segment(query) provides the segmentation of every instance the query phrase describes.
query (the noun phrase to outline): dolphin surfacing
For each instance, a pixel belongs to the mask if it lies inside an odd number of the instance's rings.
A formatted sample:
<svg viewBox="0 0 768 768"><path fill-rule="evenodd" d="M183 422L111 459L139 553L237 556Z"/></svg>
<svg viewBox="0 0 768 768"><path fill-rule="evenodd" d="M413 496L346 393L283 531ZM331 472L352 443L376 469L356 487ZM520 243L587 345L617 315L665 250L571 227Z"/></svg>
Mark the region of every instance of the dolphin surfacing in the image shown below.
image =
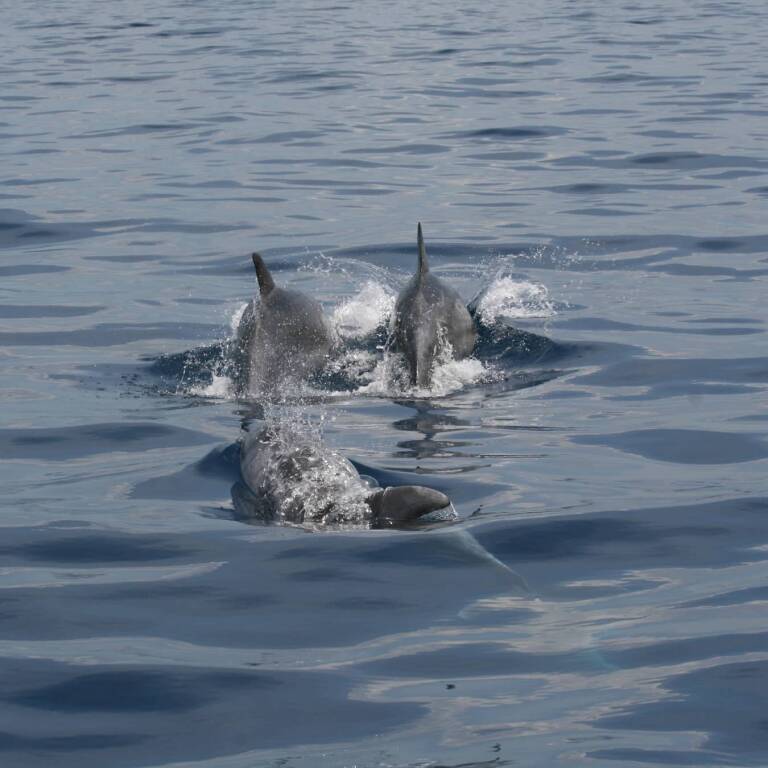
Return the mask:
<svg viewBox="0 0 768 768"><path fill-rule="evenodd" d="M418 252L418 263L417 272L399 295L396 303L392 333L390 337L390 348L405 354L412 384L424 388L430 385L435 361L449 346L455 359L467 357L472 353L477 335L473 320L462 299L458 293L430 272L420 222L417 230Z"/></svg>
<svg viewBox="0 0 768 768"><path fill-rule="evenodd" d="M252 257L259 286L260 299L249 302L238 326L235 344L235 377L237 390L242 394L273 390L286 379L301 380L320 369L325 363L333 343L332 331L319 302L301 292L277 287L260 254L253 252Z"/></svg>
<svg viewBox="0 0 768 768"><path fill-rule="evenodd" d="M431 512L450 508L451 501L444 493L422 486L403 486L373 489L365 484L350 461L312 436L296 428L272 425L255 432L246 433L241 442L240 465L242 481L233 487L233 498L238 516L245 519L308 525L353 526L377 528L405 526Z"/></svg>

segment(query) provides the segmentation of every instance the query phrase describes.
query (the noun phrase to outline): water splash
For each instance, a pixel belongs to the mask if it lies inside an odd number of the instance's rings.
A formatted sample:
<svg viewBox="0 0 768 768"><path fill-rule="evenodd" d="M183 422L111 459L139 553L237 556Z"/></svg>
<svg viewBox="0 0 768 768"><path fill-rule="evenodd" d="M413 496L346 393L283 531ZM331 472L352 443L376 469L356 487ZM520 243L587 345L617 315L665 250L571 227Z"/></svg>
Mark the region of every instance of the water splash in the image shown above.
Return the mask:
<svg viewBox="0 0 768 768"><path fill-rule="evenodd" d="M471 304L480 322L489 327L499 322L519 319L552 318L556 313L554 302L550 299L548 290L544 285L530 281L517 279L498 273L490 284L478 294Z"/></svg>
<svg viewBox="0 0 768 768"><path fill-rule="evenodd" d="M394 309L396 295L381 284L369 279L356 295L342 302L334 311L331 317L332 324L339 338L343 340L359 340L371 335L386 325Z"/></svg>
<svg viewBox="0 0 768 768"><path fill-rule="evenodd" d="M450 350L446 350L435 363L432 372L430 387L418 387L411 383L405 357L400 353L387 352L371 372L367 376L369 382L360 386L356 392L365 395L392 397L412 397L419 398L440 397L455 393L473 385L496 380L502 374L476 358L471 357L460 360L454 359Z"/></svg>
<svg viewBox="0 0 768 768"><path fill-rule="evenodd" d="M222 374L218 374L214 372L212 375L212 380L209 384L191 385L187 387L186 393L196 397L227 400L234 399L235 395L232 380L228 375Z"/></svg>
<svg viewBox="0 0 768 768"><path fill-rule="evenodd" d="M248 302L242 302L234 312L229 320L229 324L233 335L236 334L243 316L250 303Z"/></svg>

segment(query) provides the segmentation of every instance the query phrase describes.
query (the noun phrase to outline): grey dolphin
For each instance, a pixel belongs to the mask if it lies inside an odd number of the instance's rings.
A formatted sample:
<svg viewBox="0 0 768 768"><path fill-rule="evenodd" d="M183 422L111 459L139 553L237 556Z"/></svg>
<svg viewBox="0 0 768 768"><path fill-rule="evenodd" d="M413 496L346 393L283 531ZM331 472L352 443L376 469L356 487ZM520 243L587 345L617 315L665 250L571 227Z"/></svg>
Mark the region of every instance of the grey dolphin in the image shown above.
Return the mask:
<svg viewBox="0 0 768 768"><path fill-rule="evenodd" d="M454 358L459 359L470 355L474 347L477 335L473 320L459 294L430 272L420 222L417 231L419 258L417 272L399 295L396 303L392 333L390 337L390 348L404 353L407 361L412 384L422 387L429 387L435 360L449 344L452 349Z"/></svg>
<svg viewBox="0 0 768 768"><path fill-rule="evenodd" d="M235 377L237 389L241 393L272 390L286 378L301 379L320 369L324 364L333 343L333 335L319 302L300 292L277 287L260 254L253 252L252 257L259 285L260 301L251 300L243 314L237 330L235 346Z"/></svg>
<svg viewBox="0 0 768 768"><path fill-rule="evenodd" d="M233 500L239 517L269 521L321 525L356 525L379 528L405 525L431 512L449 508L451 503L446 495L436 490L421 486L403 486L373 489L364 482L351 462L339 453L325 445L319 439L296 428L272 425L255 432L247 432L241 442L240 466L242 479L233 489Z"/></svg>

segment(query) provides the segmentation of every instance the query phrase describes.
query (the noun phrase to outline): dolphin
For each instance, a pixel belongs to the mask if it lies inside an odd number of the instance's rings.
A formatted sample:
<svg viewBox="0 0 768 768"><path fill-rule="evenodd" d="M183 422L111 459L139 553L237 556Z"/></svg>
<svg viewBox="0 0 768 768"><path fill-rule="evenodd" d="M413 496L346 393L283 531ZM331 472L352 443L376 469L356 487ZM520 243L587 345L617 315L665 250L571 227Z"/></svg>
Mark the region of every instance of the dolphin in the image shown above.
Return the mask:
<svg viewBox="0 0 768 768"><path fill-rule="evenodd" d="M439 491L421 486L405 486L374 488L366 484L350 461L336 451L323 444L319 438L297 428L278 424L265 427L259 431L246 432L240 444L240 468L242 481L233 485L232 494L237 515L242 518L307 525L353 525L359 527L382 528L404 526L431 512L442 510L452 511L450 499Z"/></svg>
<svg viewBox="0 0 768 768"><path fill-rule="evenodd" d="M260 298L251 300L245 310L238 327L235 342L235 380L238 391L243 394L273 390L286 379L302 380L323 367L333 343L332 330L324 315L320 303L301 292L277 287L260 254L253 252L252 257L258 281Z"/></svg>
<svg viewBox="0 0 768 768"><path fill-rule="evenodd" d="M429 271L421 224L417 227L418 257L418 267L415 275L400 293L396 302L392 331L390 335L389 348L405 354L412 384L424 388L430 385L435 360L450 346L454 359L460 359L472 354L477 335L473 320L459 294Z"/></svg>

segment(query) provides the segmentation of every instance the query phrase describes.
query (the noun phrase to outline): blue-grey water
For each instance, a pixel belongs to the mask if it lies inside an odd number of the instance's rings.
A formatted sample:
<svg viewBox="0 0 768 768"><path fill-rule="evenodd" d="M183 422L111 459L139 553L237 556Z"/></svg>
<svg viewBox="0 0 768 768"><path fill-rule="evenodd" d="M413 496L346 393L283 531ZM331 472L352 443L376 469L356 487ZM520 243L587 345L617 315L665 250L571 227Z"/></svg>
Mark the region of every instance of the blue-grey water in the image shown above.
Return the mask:
<svg viewBox="0 0 768 768"><path fill-rule="evenodd" d="M757 0L625 3L555 0L525 3L95 2L11 2L0 25L0 478L0 762L1 766L250 768L490 766L765 766L768 762L768 354L766 346L768 267L768 12ZM321 424L324 439L382 484L420 482L450 494L460 521L407 531L325 531L243 524L233 517L231 494L241 422L260 416L259 403L234 400L215 367L234 315L255 290L248 252L261 250L279 282L311 292L333 313L351 305L355 316L398 289L414 267L416 220L423 221L434 270L470 299L482 289L495 289L506 332L485 337L479 360L495 376L458 379L428 398L346 383L305 399L305 418Z"/></svg>

